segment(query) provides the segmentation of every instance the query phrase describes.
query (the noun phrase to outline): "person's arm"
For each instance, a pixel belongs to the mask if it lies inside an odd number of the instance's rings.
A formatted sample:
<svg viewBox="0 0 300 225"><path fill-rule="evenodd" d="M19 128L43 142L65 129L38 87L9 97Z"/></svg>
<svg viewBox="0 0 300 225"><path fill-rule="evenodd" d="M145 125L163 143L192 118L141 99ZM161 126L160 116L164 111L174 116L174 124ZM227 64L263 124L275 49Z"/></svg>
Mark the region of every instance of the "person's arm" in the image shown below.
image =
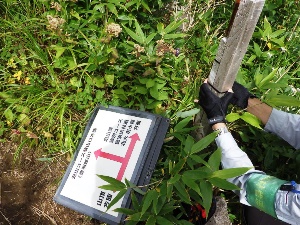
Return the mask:
<svg viewBox="0 0 300 225"><path fill-rule="evenodd" d="M221 132L216 139L216 142L222 153L221 162L223 169L235 168L246 167L254 167L251 161L246 153L240 149L230 132L228 131L225 123L218 123L212 126L212 128L215 131ZM248 205L250 205L247 200L246 195L246 184L248 180L252 173L265 174L261 171L258 171L253 168L248 171L244 174L240 176L233 178L227 180L232 183L241 188L240 190L234 191L239 197L241 203Z"/></svg>
<svg viewBox="0 0 300 225"><path fill-rule="evenodd" d="M272 112L272 107L260 101L259 99L255 98L249 98L248 100L247 111L252 114L259 118L262 122L265 126L266 125Z"/></svg>
<svg viewBox="0 0 300 225"><path fill-rule="evenodd" d="M250 93L246 88L239 84L235 82L233 86L234 95L231 103L241 108L246 110L260 119L265 126L264 129L267 131L275 134L287 142L296 149L300 149L300 115L291 114L276 109L264 103Z"/></svg>
<svg viewBox="0 0 300 225"><path fill-rule="evenodd" d="M239 197L241 203L247 205L253 206L281 220L293 225L300 225L300 184L294 184L295 189L293 191L285 190L280 190L280 186L284 184L290 187L290 182L266 175L264 172L256 170L252 168L243 175L233 178L227 180L241 188L240 190L234 191ZM247 154L240 149L230 132L228 131L225 123L218 123L212 126L212 129L216 131L220 131L220 135L216 138L216 142L222 153L221 163L224 169L243 167L253 167L253 165Z"/></svg>

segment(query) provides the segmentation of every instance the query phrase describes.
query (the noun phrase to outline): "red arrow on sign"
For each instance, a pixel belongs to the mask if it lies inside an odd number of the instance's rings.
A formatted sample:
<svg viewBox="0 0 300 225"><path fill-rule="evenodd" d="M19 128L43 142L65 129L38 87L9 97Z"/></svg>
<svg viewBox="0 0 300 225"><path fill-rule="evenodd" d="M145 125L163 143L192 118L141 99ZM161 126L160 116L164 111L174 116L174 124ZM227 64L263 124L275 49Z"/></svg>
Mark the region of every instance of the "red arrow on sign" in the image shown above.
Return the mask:
<svg viewBox="0 0 300 225"><path fill-rule="evenodd" d="M129 137L130 139L131 137L131 141L126 152L126 155L123 157L118 156L108 153L102 151L102 148L94 152L96 158L97 160L99 156L100 157L115 161L121 163L121 167L119 171L116 179L120 181L122 180L124 174L127 167L129 161L131 157L132 153L137 141L140 141L140 139L137 133L136 133Z"/></svg>

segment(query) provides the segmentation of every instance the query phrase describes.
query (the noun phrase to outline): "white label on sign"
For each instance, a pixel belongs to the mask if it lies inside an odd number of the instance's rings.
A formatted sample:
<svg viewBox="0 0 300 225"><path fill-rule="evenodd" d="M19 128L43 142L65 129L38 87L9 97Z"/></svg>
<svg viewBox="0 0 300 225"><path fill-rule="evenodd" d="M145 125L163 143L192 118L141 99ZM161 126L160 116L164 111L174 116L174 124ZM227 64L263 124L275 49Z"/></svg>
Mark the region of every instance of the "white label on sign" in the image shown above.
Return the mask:
<svg viewBox="0 0 300 225"><path fill-rule="evenodd" d="M95 175L98 174L112 177L122 181L131 179L137 162L152 121L149 119L131 116L104 110L99 110L96 117L78 154L77 158L61 192L61 195L96 209L106 212L109 203L119 193L98 188L99 186L107 184L107 183ZM118 216L118 213L112 211L113 209L121 207L122 199L107 211L107 213L113 216Z"/></svg>

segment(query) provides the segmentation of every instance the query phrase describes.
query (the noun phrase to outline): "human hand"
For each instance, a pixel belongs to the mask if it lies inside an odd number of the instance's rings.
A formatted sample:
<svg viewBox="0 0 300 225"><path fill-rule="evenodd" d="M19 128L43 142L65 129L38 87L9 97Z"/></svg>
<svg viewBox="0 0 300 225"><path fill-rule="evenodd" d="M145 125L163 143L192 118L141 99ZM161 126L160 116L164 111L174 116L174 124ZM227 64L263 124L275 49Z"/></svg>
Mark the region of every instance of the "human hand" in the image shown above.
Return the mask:
<svg viewBox="0 0 300 225"><path fill-rule="evenodd" d="M251 98L256 97L248 91L244 86L236 82L235 81L232 88L234 93L230 103L239 107L243 109L246 109L248 105L248 99Z"/></svg>
<svg viewBox="0 0 300 225"><path fill-rule="evenodd" d="M210 90L209 85L206 79L202 85L201 84L199 95L199 103L201 107L202 107L206 114L210 125L213 125L217 123L223 123L225 122L225 118L229 103L233 97L234 94L233 94L231 89L226 92L224 96L220 98L217 96Z"/></svg>

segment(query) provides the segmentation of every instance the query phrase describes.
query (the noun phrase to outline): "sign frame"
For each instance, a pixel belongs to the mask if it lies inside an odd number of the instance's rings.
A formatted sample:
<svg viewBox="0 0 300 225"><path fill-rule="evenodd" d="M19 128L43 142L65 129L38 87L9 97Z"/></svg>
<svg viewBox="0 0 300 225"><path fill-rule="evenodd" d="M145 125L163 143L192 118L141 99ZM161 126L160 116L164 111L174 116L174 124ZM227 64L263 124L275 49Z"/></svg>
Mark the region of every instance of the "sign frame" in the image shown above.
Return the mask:
<svg viewBox="0 0 300 225"><path fill-rule="evenodd" d="M138 186L144 186L149 184L150 180L160 153L161 148L170 122L167 118L151 113L124 108L112 106L105 107L101 106L97 106L91 116L86 126L81 140L74 154L73 159L69 165L59 186L54 197L54 201L64 206L89 216L98 220L112 225L125 224L125 215L120 213L116 216L111 215L100 210L89 206L67 197L61 194L65 184L72 175L71 172L82 147L92 127L94 121L100 110L122 114L151 120L150 127L145 139L132 175L130 181ZM121 204L121 207L126 208L130 208L131 203L130 194L130 189L125 195ZM101 172L97 172L97 174L101 174ZM96 190L99 187L95 187Z"/></svg>

